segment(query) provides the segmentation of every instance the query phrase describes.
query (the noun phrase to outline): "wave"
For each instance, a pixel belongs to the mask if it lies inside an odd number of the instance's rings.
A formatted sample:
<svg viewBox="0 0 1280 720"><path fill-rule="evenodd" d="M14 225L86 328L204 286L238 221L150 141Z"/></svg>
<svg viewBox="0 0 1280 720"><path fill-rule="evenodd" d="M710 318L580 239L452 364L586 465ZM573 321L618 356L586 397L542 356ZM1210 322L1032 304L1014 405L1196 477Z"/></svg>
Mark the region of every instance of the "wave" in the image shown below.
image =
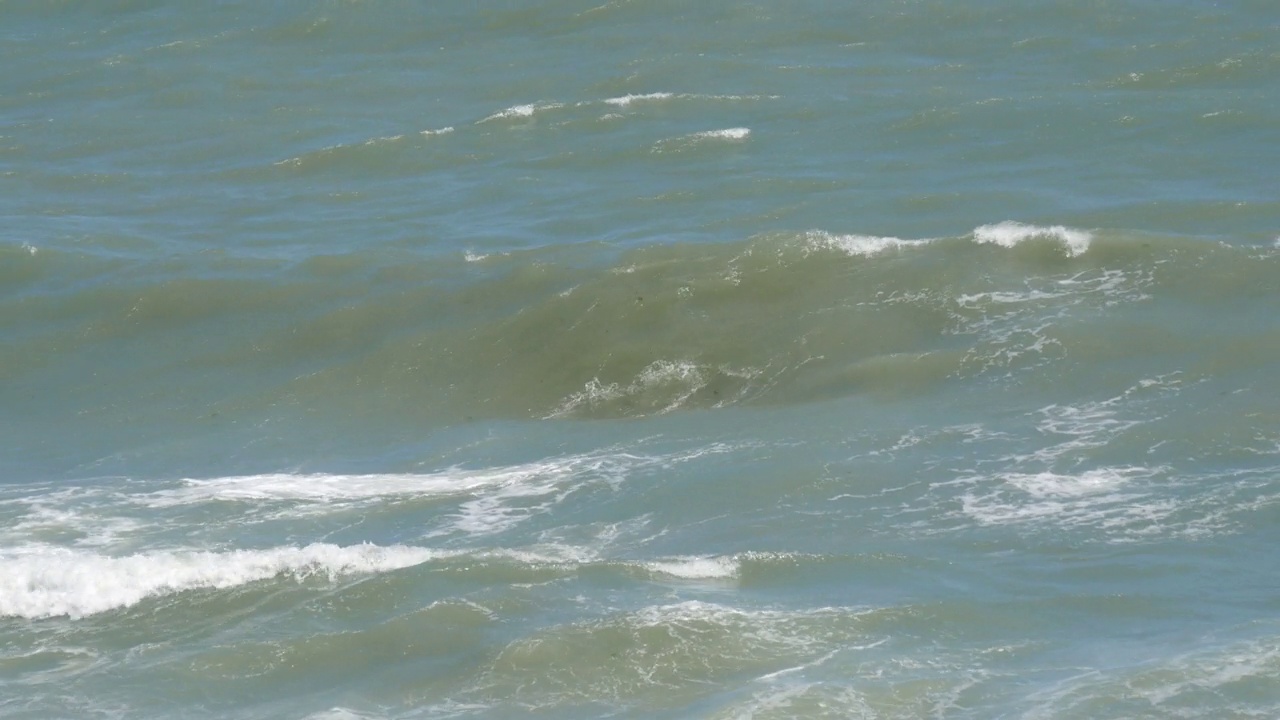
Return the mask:
<svg viewBox="0 0 1280 720"><path fill-rule="evenodd" d="M627 708L676 707L697 698L707 685L784 670L802 664L820 663L838 649L853 651L879 642L871 628L876 611L862 608L832 607L798 610L744 608L710 602L688 601L640 608L599 619L551 627L510 643L492 662L474 691L479 697L502 697L530 707L556 707L587 702L612 702Z"/></svg>
<svg viewBox="0 0 1280 720"><path fill-rule="evenodd" d="M478 124L497 120L527 118L531 118L537 113L549 110L553 110L565 107L563 103L545 102L539 102L512 106L488 116L478 121Z"/></svg>
<svg viewBox="0 0 1280 720"><path fill-rule="evenodd" d="M698 147L703 147L710 143L737 143L747 140L751 134L751 129L744 127L735 127L697 132L678 137L665 139L655 143L652 149L654 153L680 153Z"/></svg>
<svg viewBox="0 0 1280 720"><path fill-rule="evenodd" d="M1093 235L1086 231L1068 228L1061 226L1042 227L1011 221L1006 221L992 225L984 225L975 229L973 235L974 241L980 243L990 243L1011 248L1032 238L1045 237L1062 243L1068 254L1074 257L1082 254L1088 250Z"/></svg>
<svg viewBox="0 0 1280 720"><path fill-rule="evenodd" d="M1272 687L1280 680L1280 658L1273 626L1250 627L1261 636L1247 640L1224 641L1206 637L1199 648L1190 652L1151 657L1148 661L1103 671L1082 672L1030 697L1033 716L1066 717L1091 714L1094 708L1121 705L1132 708L1134 718L1163 718L1172 717L1207 718L1233 714L1243 717L1271 717L1280 711L1280 704L1273 693L1254 690ZM1225 705L1206 707L1205 697L1224 698Z"/></svg>
<svg viewBox="0 0 1280 720"><path fill-rule="evenodd" d="M741 583L746 572L754 584L785 585L794 572L824 572L834 567L861 566L878 559L859 556L828 556L770 552L626 559L606 556L601 548L544 543L523 548L431 548L407 545L340 545L317 543L305 546L215 551L184 549L155 550L124 555L110 555L95 551L47 546L21 546L0 550L0 617L46 618L62 616L76 619L135 606L147 600L197 590L224 590L279 578L302 581L315 576L330 581L346 576L375 574L428 564L434 572L483 578L487 582L521 583L551 580L586 573L611 573L637 582L678 583L696 581Z"/></svg>
<svg viewBox="0 0 1280 720"><path fill-rule="evenodd" d="M604 99L604 103L615 106L625 108L637 103L659 102L676 99L683 100L739 101L752 101L764 99L777 99L777 96L741 95L724 95L688 93L652 92L651 93L631 94Z"/></svg>
<svg viewBox="0 0 1280 720"><path fill-rule="evenodd" d="M0 379L42 401L13 400L15 408L70 424L95 417L93 411L66 418L56 409L136 408L138 423L226 429L315 415L422 428L494 418L562 419L632 417L751 404L791 404L863 394L884 398L925 393L944 384L983 378L1013 378L1032 369L1066 372L1101 355L1114 358L1148 353L1153 332L1171 353L1191 353L1204 345L1194 326L1224 333L1232 324L1162 320L1163 307L1192 307L1200 319L1251 309L1248 294L1273 285L1279 258L1272 250L1177 238L1005 222L982 226L962 236L913 239L815 230L766 234L730 244L669 243L622 252L601 244L482 254L420 256L401 250L287 260L223 257L211 268L197 258L157 267L47 248L0 247L0 318L11 341L0 349ZM125 399L150 395L158 384L183 389L171 403L139 406ZM1232 356L1233 362L1258 364L1265 331ZM75 283L51 284L54 277L79 277ZM88 372L99 379L89 387L80 381Z"/></svg>
<svg viewBox="0 0 1280 720"><path fill-rule="evenodd" d="M385 547L368 544L344 547L319 543L300 547L280 547L264 550L236 550L223 552L155 551L120 557L64 549L10 550L0 556L0 617L44 618L64 615L77 618L135 605L145 599L197 589L225 589L282 576L303 579L313 576L332 578L346 575L385 572L420 564L439 556L436 550L398 545Z"/></svg>

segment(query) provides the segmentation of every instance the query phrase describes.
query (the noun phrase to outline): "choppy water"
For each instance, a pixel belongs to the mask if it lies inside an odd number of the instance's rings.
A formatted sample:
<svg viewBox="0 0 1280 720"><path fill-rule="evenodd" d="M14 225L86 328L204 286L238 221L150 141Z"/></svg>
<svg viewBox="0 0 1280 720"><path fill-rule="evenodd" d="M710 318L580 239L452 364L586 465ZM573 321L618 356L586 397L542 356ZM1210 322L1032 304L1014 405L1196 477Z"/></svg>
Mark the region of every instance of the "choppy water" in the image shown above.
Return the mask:
<svg viewBox="0 0 1280 720"><path fill-rule="evenodd" d="M487 718L1270 718L1280 715L1280 150L1280 12L1272 2L723 2L555 1L536 3L0 3L0 717Z"/></svg>

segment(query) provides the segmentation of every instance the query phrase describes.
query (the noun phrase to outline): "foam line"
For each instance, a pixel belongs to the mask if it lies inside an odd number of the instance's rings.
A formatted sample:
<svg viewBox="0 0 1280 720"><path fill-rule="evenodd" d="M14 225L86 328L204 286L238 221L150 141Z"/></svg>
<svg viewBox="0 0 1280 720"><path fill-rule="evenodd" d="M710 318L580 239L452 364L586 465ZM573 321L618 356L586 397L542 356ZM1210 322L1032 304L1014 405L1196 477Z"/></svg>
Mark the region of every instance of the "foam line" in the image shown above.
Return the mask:
<svg viewBox="0 0 1280 720"><path fill-rule="evenodd" d="M75 550L42 548L0 554L0 617L46 618L58 616L81 617L135 605L145 599L197 589L225 589L285 575L298 579L319 575L330 577L388 571L416 565L440 556L441 552L426 548L405 546L311 544L304 547L279 547L262 550L237 550L222 552L178 551L155 551L117 557Z"/></svg>

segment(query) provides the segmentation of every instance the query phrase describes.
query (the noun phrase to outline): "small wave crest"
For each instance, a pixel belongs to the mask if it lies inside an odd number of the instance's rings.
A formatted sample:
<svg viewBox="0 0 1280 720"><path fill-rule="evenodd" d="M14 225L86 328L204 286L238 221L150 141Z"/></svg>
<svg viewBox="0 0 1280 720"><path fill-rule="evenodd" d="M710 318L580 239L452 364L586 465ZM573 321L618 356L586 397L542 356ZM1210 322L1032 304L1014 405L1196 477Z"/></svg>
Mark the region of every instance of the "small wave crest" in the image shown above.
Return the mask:
<svg viewBox="0 0 1280 720"><path fill-rule="evenodd" d="M531 103L512 106L488 116L478 121L477 124L489 122L497 120L527 118L533 117L538 112L564 107L563 103Z"/></svg>
<svg viewBox="0 0 1280 720"><path fill-rule="evenodd" d="M930 244L934 240L928 239L903 239L895 237L885 237L851 234L835 234L820 230L810 230L805 235L805 239L810 248L837 250L849 255L869 257L897 249L921 247Z"/></svg>
<svg viewBox="0 0 1280 720"><path fill-rule="evenodd" d="M1059 225L1046 227L1026 224L1014 221L1006 221L998 223L980 226L973 231L973 241L982 244L993 244L1007 248L1012 248L1030 239L1041 238L1051 239L1060 242L1070 257L1076 257L1086 252L1089 248L1093 238L1092 234L1084 230L1074 229Z"/></svg>
<svg viewBox="0 0 1280 720"><path fill-rule="evenodd" d="M671 558L646 563L645 567L652 573L682 579L733 579L739 575L739 560L734 557L715 556L709 557L690 556Z"/></svg>
<svg viewBox="0 0 1280 720"><path fill-rule="evenodd" d="M751 133L750 128L740 127L706 131L695 133L689 137L696 140L709 139L740 140L745 140Z"/></svg>
<svg viewBox="0 0 1280 720"><path fill-rule="evenodd" d="M738 143L747 140L751 133L751 129L744 127L734 127L721 129L702 131L659 141L653 147L653 152L679 152L714 142L731 143Z"/></svg>
<svg viewBox="0 0 1280 720"><path fill-rule="evenodd" d="M675 99L686 100L739 101L751 101L764 99L766 96L752 95L729 95L659 92L632 94L604 99L606 104L624 108L639 102L655 102ZM767 96L770 99L776 99L776 96Z"/></svg>
<svg viewBox="0 0 1280 720"><path fill-rule="evenodd" d="M630 94L623 96L605 99L604 103L621 107L626 107L636 102L654 101L670 99L677 96L669 92L654 92L656 93L634 94Z"/></svg>
<svg viewBox="0 0 1280 720"><path fill-rule="evenodd" d="M319 543L300 547L279 547L262 550L237 550L222 552L180 551L154 551L119 557L62 549L41 549L0 554L0 617L44 618L62 616L77 618L132 606L148 598L201 589L226 589L285 575L301 580L313 576L335 577L354 574L385 572L420 564L436 557L439 552L423 547L362 545L346 546Z"/></svg>

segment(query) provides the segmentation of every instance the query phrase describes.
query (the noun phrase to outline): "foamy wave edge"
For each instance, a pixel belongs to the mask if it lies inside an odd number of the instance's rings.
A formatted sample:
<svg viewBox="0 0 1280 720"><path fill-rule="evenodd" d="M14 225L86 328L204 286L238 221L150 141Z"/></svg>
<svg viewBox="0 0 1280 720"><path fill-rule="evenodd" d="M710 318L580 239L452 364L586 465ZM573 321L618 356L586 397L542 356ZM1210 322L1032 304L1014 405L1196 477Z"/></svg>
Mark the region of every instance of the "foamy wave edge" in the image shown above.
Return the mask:
<svg viewBox="0 0 1280 720"><path fill-rule="evenodd" d="M1012 248L1025 241L1035 238L1046 238L1059 241L1071 257L1079 256L1089 249L1093 236L1090 232L1060 225L1050 226L1037 226L1014 221L1004 221L999 223L980 226L973 231L973 241L980 244L994 244L1007 248Z"/></svg>
<svg viewBox="0 0 1280 720"><path fill-rule="evenodd" d="M847 254L868 257L892 250L927 245L935 241L931 239L903 239L895 237L882 237L852 234L840 235L818 230L811 230L805 233L805 239L810 249L825 249L836 250Z"/></svg>
<svg viewBox="0 0 1280 720"><path fill-rule="evenodd" d="M688 580L701 579L711 580L718 579L733 579L738 577L740 570L739 558L735 556L682 556L647 562L643 566L651 573L659 575Z"/></svg>
<svg viewBox="0 0 1280 720"><path fill-rule="evenodd" d="M66 549L48 549L0 555L0 616L34 619L65 616L75 619L135 605L145 599L199 589L225 589L286 575L299 580L313 576L337 577L348 575L386 572L420 564L440 556L441 552L421 547L364 544L349 546L318 543L300 547L279 547L261 550L237 550L222 552L186 551L155 551L117 557Z"/></svg>
<svg viewBox="0 0 1280 720"><path fill-rule="evenodd" d="M1005 221L979 226L973 230L970 237L975 244L992 244L1011 249L1026 241L1041 238L1058 241L1070 257L1076 257L1088 251L1093 239L1092 232L1060 225L1050 226L1039 226L1013 221ZM939 238L904 239L896 237L853 234L840 234L814 229L803 234L808 247L813 250L824 249L835 250L851 255L868 257L896 250L921 247L937 242Z"/></svg>
<svg viewBox="0 0 1280 720"><path fill-rule="evenodd" d="M498 112L491 114L480 120L476 124L484 123L496 120L518 118L528 118L541 111L557 109L564 107L564 103L548 102L539 102L512 106Z"/></svg>
<svg viewBox="0 0 1280 720"><path fill-rule="evenodd" d="M747 563L762 564L775 564L784 563L791 564L808 560L819 560L820 556L789 552L748 551L729 555L679 556L654 559L643 563L643 567L653 575L692 580L732 580L740 578Z"/></svg>

